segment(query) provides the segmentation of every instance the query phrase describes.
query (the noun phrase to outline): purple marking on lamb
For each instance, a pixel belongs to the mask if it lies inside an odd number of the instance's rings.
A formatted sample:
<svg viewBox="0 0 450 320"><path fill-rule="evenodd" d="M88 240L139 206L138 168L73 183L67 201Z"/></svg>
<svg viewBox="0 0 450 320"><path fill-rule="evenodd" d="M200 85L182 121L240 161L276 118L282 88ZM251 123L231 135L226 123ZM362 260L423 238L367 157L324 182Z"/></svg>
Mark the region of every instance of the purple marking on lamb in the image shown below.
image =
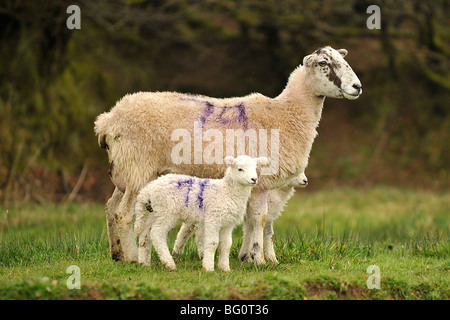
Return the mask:
<svg viewBox="0 0 450 320"><path fill-rule="evenodd" d="M177 181L178 187L178 189L181 189L183 186L187 185L187 191L185 199L185 206L188 207L189 201L189 196L192 186L194 182L194 179L190 178L189 179L183 180L179 180Z"/></svg>
<svg viewBox="0 0 450 320"><path fill-rule="evenodd" d="M225 106L220 113L217 118L217 121L225 125L235 123L241 123L243 126L244 130L248 130L248 118L246 114L245 107L243 103L237 105L229 107L230 106ZM232 108L237 109L238 113L238 116L236 117L231 118L227 119L223 118L224 114L230 109L234 109Z"/></svg>
<svg viewBox="0 0 450 320"><path fill-rule="evenodd" d="M206 186L209 182L211 180L207 179L201 179L199 182L200 191L197 197L197 200L199 209L203 209L204 205L203 200L204 202L203 194Z"/></svg>

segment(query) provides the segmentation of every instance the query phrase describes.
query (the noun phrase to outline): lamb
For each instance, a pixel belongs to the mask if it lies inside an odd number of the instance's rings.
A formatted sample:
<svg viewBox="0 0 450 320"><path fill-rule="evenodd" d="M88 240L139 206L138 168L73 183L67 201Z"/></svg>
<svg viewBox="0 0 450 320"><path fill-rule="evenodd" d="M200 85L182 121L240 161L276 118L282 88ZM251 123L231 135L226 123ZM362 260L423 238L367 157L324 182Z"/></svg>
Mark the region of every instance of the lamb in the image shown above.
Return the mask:
<svg viewBox="0 0 450 320"><path fill-rule="evenodd" d="M279 189L271 190L268 195L268 213L263 232L264 246L265 255L268 260L274 263L278 263L275 253L273 243L273 237L274 233L273 226L274 221L280 216L285 206L289 199L293 196L295 191L295 187L306 187L308 184L308 180L305 174L302 173L298 176L293 178L285 185Z"/></svg>
<svg viewBox="0 0 450 320"><path fill-rule="evenodd" d="M263 242L263 231L268 212L268 196L271 190L283 186L306 169L313 142L317 134L316 130L321 117L325 97L356 99L362 92L361 82L345 60L347 49L336 50L328 46L319 49L303 58L303 63L293 71L284 90L274 99L256 93L247 96L221 99L170 92L143 92L126 95L108 112L99 115L95 123L95 131L98 137L99 145L107 151L112 173L112 180L116 187L105 208L110 243L111 257L116 260L137 261L138 251L133 231L134 205L139 190L160 175L167 172L190 175L202 178L218 178L222 176L226 168L221 162L202 161L202 155L211 150L211 145L220 146L220 139L216 139L208 145L203 145L201 138L212 140L205 130L214 130L224 137L229 130L251 131L278 130L278 139L265 139L269 150L252 156L267 156L272 167L275 163L275 172L261 174L258 185L253 188L244 222L244 238L239 257L257 264L264 263ZM181 151L183 162L173 158L175 151ZM182 150L177 149L180 138L187 141ZM236 144L233 150L225 155L239 155ZM245 154L250 154L250 148L247 144ZM261 146L264 139L259 140Z"/></svg>
<svg viewBox="0 0 450 320"><path fill-rule="evenodd" d="M288 200L292 197L295 191L295 187L306 187L308 183L306 175L302 172L301 174L290 180L285 186L270 191L268 195L268 209L269 209L266 222L264 228L264 247L266 258L273 262L278 263L274 252L273 241L273 222L280 216L283 209ZM199 257L203 258L202 245L202 235L197 226L192 224L183 223L181 228L177 235L173 250L173 255L180 255L183 253L185 245L190 236L196 231L196 237L195 237L198 249Z"/></svg>
<svg viewBox="0 0 450 320"><path fill-rule="evenodd" d="M136 207L135 233L139 235L139 263L147 266L150 262L150 256L152 244L165 267L170 270L175 270L176 266L167 246L167 234L181 219L189 224L199 224L202 236L203 268L207 271L214 271L214 255L217 247L220 242L219 268L224 271L229 271L229 253L232 242L232 229L243 220L248 200L251 194L252 187L256 185L258 177L256 169L258 164L266 164L268 159L264 157L254 158L244 155L236 158L229 156L224 159L228 167L222 179L202 179L190 176L173 174L167 174L151 182L143 188L137 196ZM145 219L146 211L150 212L149 217Z"/></svg>

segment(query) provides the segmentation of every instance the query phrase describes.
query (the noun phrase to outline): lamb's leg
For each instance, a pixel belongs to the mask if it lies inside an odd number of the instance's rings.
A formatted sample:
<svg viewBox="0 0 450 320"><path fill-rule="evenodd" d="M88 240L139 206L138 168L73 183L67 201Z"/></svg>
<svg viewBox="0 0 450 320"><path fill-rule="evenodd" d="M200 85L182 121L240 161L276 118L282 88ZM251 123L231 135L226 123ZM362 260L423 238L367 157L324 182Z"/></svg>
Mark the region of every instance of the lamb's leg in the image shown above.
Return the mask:
<svg viewBox="0 0 450 320"><path fill-rule="evenodd" d="M219 228L213 224L205 222L204 226L203 239L204 243L203 248L203 256L202 263L204 271L214 271L214 258L215 254L219 241Z"/></svg>
<svg viewBox="0 0 450 320"><path fill-rule="evenodd" d="M174 255L182 255L186 244L190 236L191 236L195 229L195 225L192 225L187 223L183 223L177 235L176 239L172 253Z"/></svg>
<svg viewBox="0 0 450 320"><path fill-rule="evenodd" d="M202 261L204 254L204 241L203 243L204 235L204 221L201 221L197 226L195 232L195 240L199 257Z"/></svg>
<svg viewBox="0 0 450 320"><path fill-rule="evenodd" d="M257 191L252 193L248 203L246 216L244 222L244 240L238 257L243 261L253 262L256 264L264 264L263 243L263 231L267 215L267 191Z"/></svg>
<svg viewBox="0 0 450 320"><path fill-rule="evenodd" d="M157 217L152 226L150 233L150 237L153 245L161 261L165 267L169 270L176 270L176 266L168 248L167 241L167 235L170 230L174 227L177 221L172 219L166 215Z"/></svg>
<svg viewBox="0 0 450 320"><path fill-rule="evenodd" d="M105 207L105 211L107 223L107 229L109 241L111 258L116 261L124 261L123 252L118 231L118 217L117 212L118 208L124 194L116 187L111 197L107 202Z"/></svg>
<svg viewBox="0 0 450 320"><path fill-rule="evenodd" d="M274 235L273 226L273 220L267 220L265 225L264 228L264 249L267 260L272 262L278 264L278 261L275 254L273 242L273 233Z"/></svg>
<svg viewBox="0 0 450 320"><path fill-rule="evenodd" d="M229 257L230 251L232 244L232 232L233 228L231 227L225 227L227 228L222 228L219 235L220 245L220 252L218 264L219 269L220 269L227 272L230 271L229 261Z"/></svg>
<svg viewBox="0 0 450 320"><path fill-rule="evenodd" d="M136 194L131 192L127 189L124 194L120 203L117 211L118 219L118 229L119 240L122 247L123 255L123 260L127 262L138 262L138 250L136 242L136 236L133 229L134 209L136 198Z"/></svg>
<svg viewBox="0 0 450 320"><path fill-rule="evenodd" d="M274 221L280 216L283 209L290 198L294 195L295 191L295 187L285 187L278 189L269 191L268 198L268 215L266 223L264 227L264 249L267 260L274 263L278 263L278 261L275 254L273 242L273 237L274 233L273 226Z"/></svg>

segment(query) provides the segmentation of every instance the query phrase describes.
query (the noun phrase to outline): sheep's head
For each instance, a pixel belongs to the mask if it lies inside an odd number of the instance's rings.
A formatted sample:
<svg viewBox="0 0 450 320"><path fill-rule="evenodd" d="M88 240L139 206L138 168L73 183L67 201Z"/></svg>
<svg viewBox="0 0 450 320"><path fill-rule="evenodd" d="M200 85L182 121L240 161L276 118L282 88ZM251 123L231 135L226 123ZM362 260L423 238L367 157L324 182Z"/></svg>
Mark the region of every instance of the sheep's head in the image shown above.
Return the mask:
<svg viewBox="0 0 450 320"><path fill-rule="evenodd" d="M357 99L362 92L362 84L350 66L344 59L348 52L346 49L342 49L336 50L328 46L317 49L314 53L313 53L303 58L303 64L312 79L312 88L317 96L323 96L337 98L344 98L352 100Z"/></svg>
<svg viewBox="0 0 450 320"><path fill-rule="evenodd" d="M264 165L268 163L268 158L264 157L253 158L245 155L242 155L234 158L230 156L225 157L225 164L228 166L226 174L230 176L232 180L242 185L247 185L252 186L256 185L258 178L257 171L257 167L259 164Z"/></svg>

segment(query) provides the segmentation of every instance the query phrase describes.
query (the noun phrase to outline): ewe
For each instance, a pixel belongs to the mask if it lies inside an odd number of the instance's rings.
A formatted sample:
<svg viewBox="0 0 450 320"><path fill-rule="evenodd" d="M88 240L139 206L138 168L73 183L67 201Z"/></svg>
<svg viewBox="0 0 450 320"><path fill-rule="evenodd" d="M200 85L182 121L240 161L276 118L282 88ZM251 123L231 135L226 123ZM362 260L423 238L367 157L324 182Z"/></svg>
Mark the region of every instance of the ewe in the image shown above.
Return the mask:
<svg viewBox="0 0 450 320"><path fill-rule="evenodd" d="M111 167L110 174L116 189L105 206L112 259L137 262L138 252L133 231L134 206L139 189L165 172L183 174L205 178L217 178L222 177L226 168L223 164L202 162L174 163L172 154L177 142L172 139L172 134L181 128L195 137L195 122L201 122L203 130L213 129L225 136L227 130L280 130L276 147L258 156L267 156L271 163L278 163L278 171L270 175L261 175L258 184L252 191L244 222L244 239L239 258L264 264L263 243L264 227L268 212L268 196L271 190L280 188L305 170L321 116L325 97L357 99L362 91L359 79L344 59L347 53L345 49L336 50L328 46L317 50L303 59L303 63L293 71L284 90L274 99L256 93L243 97L221 99L170 92L142 92L125 96L110 111L99 115L95 123L95 129L100 146L107 150ZM291 191L276 190L280 193L280 199ZM197 145L195 141L190 147L194 150ZM267 258L276 262L274 255Z"/></svg>
<svg viewBox="0 0 450 320"><path fill-rule="evenodd" d="M181 220L191 225L197 223L203 240L200 249L203 253L203 268L207 271L214 271L214 255L217 247L220 242L219 268L224 271L229 271L229 253L232 242L232 229L243 221L252 188L257 184L257 164L267 164L267 158L253 158L244 155L236 158L226 157L225 162L228 166L223 179L202 179L190 176L173 174L167 174L151 182L142 189L138 195L135 209L136 211L135 231L139 238L139 262L147 266L150 262L151 248L153 244L160 259L167 269L175 271L176 267L167 245L167 233ZM146 220L146 212L150 212Z"/></svg>

